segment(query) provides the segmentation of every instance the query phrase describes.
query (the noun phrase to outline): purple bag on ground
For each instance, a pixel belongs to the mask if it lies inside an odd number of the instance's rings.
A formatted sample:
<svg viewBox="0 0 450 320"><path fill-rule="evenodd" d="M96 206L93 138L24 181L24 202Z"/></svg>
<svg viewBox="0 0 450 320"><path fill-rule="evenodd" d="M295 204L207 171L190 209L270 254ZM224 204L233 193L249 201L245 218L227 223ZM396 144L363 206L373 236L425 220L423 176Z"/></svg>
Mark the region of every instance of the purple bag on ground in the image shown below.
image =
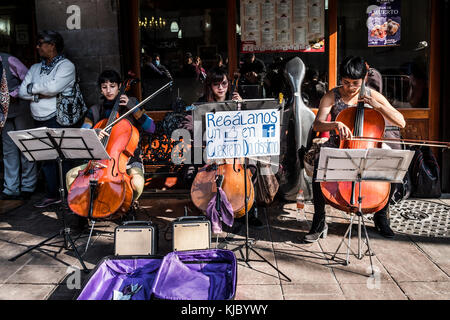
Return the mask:
<svg viewBox="0 0 450 320"><path fill-rule="evenodd" d="M100 262L78 297L77 300L112 300L114 291L118 291L122 292L127 286L134 285L142 285L142 288L131 297L131 300L151 300L153 283L161 264L162 259L152 259L148 258L132 259L112 259L107 257Z"/></svg>
<svg viewBox="0 0 450 320"><path fill-rule="evenodd" d="M234 253L228 250L211 249L207 250L176 252L169 253L163 260L153 286L153 292L156 298L170 300L228 300L233 299L236 291L237 269L236 259Z"/></svg>
<svg viewBox="0 0 450 320"><path fill-rule="evenodd" d="M153 298L169 300L229 300L234 298L236 290L237 274L237 262L233 251L218 249L175 252L167 254L164 259L153 257L127 258L113 257L105 257L92 272L77 300L112 300L115 293L126 293L129 288L140 287L138 291L131 296L130 300L149 300Z"/></svg>

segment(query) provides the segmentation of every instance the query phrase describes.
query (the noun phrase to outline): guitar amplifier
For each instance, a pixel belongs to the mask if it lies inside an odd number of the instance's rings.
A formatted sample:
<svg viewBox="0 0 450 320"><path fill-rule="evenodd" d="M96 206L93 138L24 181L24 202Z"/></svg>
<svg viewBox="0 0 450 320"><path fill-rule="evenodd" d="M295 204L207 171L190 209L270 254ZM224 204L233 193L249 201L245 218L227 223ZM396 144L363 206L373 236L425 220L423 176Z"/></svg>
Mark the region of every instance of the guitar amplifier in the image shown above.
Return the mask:
<svg viewBox="0 0 450 320"><path fill-rule="evenodd" d="M173 251L179 251L202 250L210 249L211 239L211 222L204 216L182 216L173 221Z"/></svg>
<svg viewBox="0 0 450 320"><path fill-rule="evenodd" d="M128 221L115 228L114 245L116 256L140 256L155 255L158 247L158 229L149 221Z"/></svg>

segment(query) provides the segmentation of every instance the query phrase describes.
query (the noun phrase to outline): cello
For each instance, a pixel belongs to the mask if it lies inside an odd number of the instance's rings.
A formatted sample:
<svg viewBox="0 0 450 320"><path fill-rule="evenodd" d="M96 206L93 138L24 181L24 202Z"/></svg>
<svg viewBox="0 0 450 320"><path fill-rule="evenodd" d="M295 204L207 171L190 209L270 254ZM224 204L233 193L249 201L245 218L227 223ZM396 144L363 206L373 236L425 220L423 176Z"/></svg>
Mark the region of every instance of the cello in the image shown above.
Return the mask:
<svg viewBox="0 0 450 320"><path fill-rule="evenodd" d="M342 211L355 213L359 211L358 205L355 199L362 198L361 207L362 213L373 213L378 211L386 205L389 199L390 191L390 182L374 182L370 181L356 182L341 181L339 182L321 182L320 185L325 201L333 207ZM381 148L381 143L376 139L380 139L384 136L385 120L381 113L378 111L364 106L365 86L363 81L359 95L359 101L356 107L350 107L340 112L335 120L344 123L351 131L355 138L349 139L341 139L339 149L358 149ZM357 137L364 137L364 140Z"/></svg>
<svg viewBox="0 0 450 320"><path fill-rule="evenodd" d="M104 136L101 141L107 152L110 157L110 160L89 161L85 169L80 170L77 177L71 186L68 193L68 204L70 208L75 214L92 219L106 218L110 217L114 218L118 218L125 214L129 209L132 203L133 193L130 176L126 172L126 167L128 160L133 154L139 142L139 131L133 126L129 120L123 118L115 124L109 129L119 116L120 98L138 79L128 79L121 86L110 115L108 119L101 119L94 127L94 129L101 129L108 128L109 136Z"/></svg>
<svg viewBox="0 0 450 320"><path fill-rule="evenodd" d="M234 217L239 218L244 217L247 207L247 213L253 205L255 197L255 193L251 179L252 175L249 168L245 173L244 168L238 159L226 159L221 163L215 162L211 164L207 164L198 171L191 187L191 200L196 207L203 212L205 212L210 201L217 192L219 186L221 186L227 197L233 209ZM238 82L238 78L235 74L230 90L231 94L237 89ZM247 199L244 198L247 193ZM245 174L247 178L245 180Z"/></svg>
<svg viewBox="0 0 450 320"><path fill-rule="evenodd" d="M244 169L237 159L232 159L233 163L228 159L223 163L219 164L217 163L209 164L200 169L194 179L191 189L191 199L194 205L199 209L205 213L209 202L217 192L218 186L216 182L220 180L222 188L226 195L228 200L232 206L235 218L240 218L244 216L246 211L245 202L245 186L246 184L248 197L247 206L247 212L253 205L255 197L255 193L251 179L251 172L247 168L247 180L244 180Z"/></svg>

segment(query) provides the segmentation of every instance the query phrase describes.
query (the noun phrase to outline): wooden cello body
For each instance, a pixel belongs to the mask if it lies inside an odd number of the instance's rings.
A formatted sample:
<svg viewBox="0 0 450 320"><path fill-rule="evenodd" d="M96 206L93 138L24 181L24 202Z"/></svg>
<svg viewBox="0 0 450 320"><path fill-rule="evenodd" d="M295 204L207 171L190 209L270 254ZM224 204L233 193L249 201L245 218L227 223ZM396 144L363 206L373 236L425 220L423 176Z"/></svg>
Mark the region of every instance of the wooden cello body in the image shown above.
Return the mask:
<svg viewBox="0 0 450 320"><path fill-rule="evenodd" d="M232 207L235 218L240 218L244 216L247 208L247 212L252 208L255 198L255 192L251 178L252 176L251 171L247 168L245 180L244 168L238 159L224 159L222 163L218 163L208 164L198 170L191 187L191 200L196 207L203 212L205 212L211 199L217 194L217 182L220 178L220 185ZM238 78L235 74L231 87L230 93L233 94L237 88L238 82ZM247 196L247 207L245 204L245 193Z"/></svg>
<svg viewBox="0 0 450 320"><path fill-rule="evenodd" d="M217 192L217 187L216 182L217 176L222 176L223 178L222 188L226 195L228 200L232 206L235 218L239 218L245 215L245 192L244 169L240 164L232 163L227 163L223 164L219 164L207 165L200 169L197 174L191 187L191 199L195 206L202 211L205 212L210 201ZM247 207L247 211L250 210L253 205L255 197L255 193L251 179L251 173L249 169L247 169L247 194L248 198Z"/></svg>
<svg viewBox="0 0 450 320"><path fill-rule="evenodd" d="M78 215L92 219L113 218L117 218L125 214L129 209L131 205L133 197L133 190L131 186L131 178L126 172L126 168L128 160L133 154L139 142L139 131L126 119L122 119L112 127L109 137L105 137L101 140L110 158L109 160L93 160L89 162L84 170L80 170L77 177L70 187L68 194L68 203L71 210ZM108 119L104 119L98 122L94 127L96 129L101 129L106 127L116 119L118 115L119 102L120 96L124 93L125 89L121 88L111 115Z"/></svg>
<svg viewBox="0 0 450 320"><path fill-rule="evenodd" d="M365 137L379 139L384 136L385 123L384 119L380 112L370 108L364 107L364 103L360 102L357 107L350 107L344 110L337 116L336 120L345 124L352 132L354 137ZM326 202L335 208L343 211L356 213L359 209L359 205L357 200L359 196L359 182L353 182L343 181L341 182L321 182L321 189ZM390 189L390 182L381 182L363 181L361 184L361 199L362 197L361 209L362 213L373 213L378 211L384 207L389 201ZM352 140L341 140L340 145L340 149L357 149L380 148L382 142ZM364 83L361 89L360 100L364 95Z"/></svg>

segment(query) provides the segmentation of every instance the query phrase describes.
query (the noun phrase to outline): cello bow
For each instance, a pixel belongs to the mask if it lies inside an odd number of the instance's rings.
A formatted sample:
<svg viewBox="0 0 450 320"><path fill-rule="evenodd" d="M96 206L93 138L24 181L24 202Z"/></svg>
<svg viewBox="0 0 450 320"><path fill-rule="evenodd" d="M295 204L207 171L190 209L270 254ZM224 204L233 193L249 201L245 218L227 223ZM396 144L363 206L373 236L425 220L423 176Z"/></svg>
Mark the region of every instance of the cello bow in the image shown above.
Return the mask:
<svg viewBox="0 0 450 320"><path fill-rule="evenodd" d="M412 145L419 145L432 147L445 148L450 148L450 142L432 141L425 140L405 139L382 138L359 137L352 137L345 140L363 141L372 142L382 142L395 144Z"/></svg>
<svg viewBox="0 0 450 320"><path fill-rule="evenodd" d="M149 101L169 87L172 86L173 82L172 80L165 85L156 91L141 102L137 104L137 105L130 109L125 113L107 126L102 130L106 131L111 128L117 123L121 120L128 116L128 115L133 113L136 109L140 107Z"/></svg>

